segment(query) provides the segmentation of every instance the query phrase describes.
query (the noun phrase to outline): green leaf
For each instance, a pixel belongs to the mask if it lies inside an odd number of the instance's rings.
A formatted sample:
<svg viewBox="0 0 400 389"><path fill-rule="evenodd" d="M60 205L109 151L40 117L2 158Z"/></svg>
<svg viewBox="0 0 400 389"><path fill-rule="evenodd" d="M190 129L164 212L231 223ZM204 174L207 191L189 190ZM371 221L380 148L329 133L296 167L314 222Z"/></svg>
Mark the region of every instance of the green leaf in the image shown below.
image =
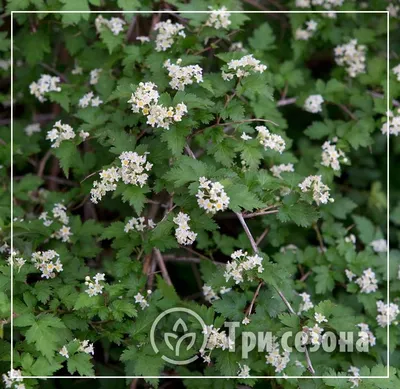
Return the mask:
<svg viewBox="0 0 400 389"><path fill-rule="evenodd" d="M80 376L94 376L94 371L93 366L91 362L91 355L81 352L79 352L70 356L67 361L67 366L69 374L73 374L77 371Z"/></svg>
<svg viewBox="0 0 400 389"><path fill-rule="evenodd" d="M26 333L26 339L29 344L34 344L35 348L46 357L50 359L56 350L61 347L65 340L65 333L59 330L66 328L60 318L54 316L49 314L45 314L40 316L39 316Z"/></svg>
<svg viewBox="0 0 400 389"><path fill-rule="evenodd" d="M176 162L174 167L165 174L164 178L168 181L173 183L176 188L183 186L190 182L198 181L199 178L203 176L207 176L207 166L205 163L187 156L181 156Z"/></svg>
<svg viewBox="0 0 400 389"><path fill-rule="evenodd" d="M129 202L130 205L134 208L138 215L141 215L146 199L145 192L146 194L149 190L145 187L142 188L138 186L130 185L122 192L122 198L123 202Z"/></svg>
<svg viewBox="0 0 400 389"><path fill-rule="evenodd" d="M244 316L244 310L246 306L247 300L245 294L241 292L233 292L233 291L223 295L222 298L213 302L213 306L216 311L221 314L226 318L233 320L239 321L243 320Z"/></svg>
<svg viewBox="0 0 400 389"><path fill-rule="evenodd" d="M67 178L69 177L69 170L72 166L76 166L77 159L81 157L80 156L75 145L72 141L62 141L59 147L54 149L54 153L59 160L60 165L64 173Z"/></svg>
<svg viewBox="0 0 400 389"><path fill-rule="evenodd" d="M62 19L64 23L69 24L74 24L78 23L81 19L84 20L88 20L90 15L87 11L90 11L89 6L87 0L60 0L64 4L61 8L62 11L81 11L83 12L71 13L66 13L62 14Z"/></svg>
<svg viewBox="0 0 400 389"><path fill-rule="evenodd" d="M246 185L240 184L235 184L231 186L226 186L225 190L230 199L229 205L229 209L233 210L235 212L239 212L243 209L246 210L251 211L258 208L262 208L265 205L254 193L250 192Z"/></svg>
<svg viewBox="0 0 400 389"><path fill-rule="evenodd" d="M274 41L275 43L275 37L272 29L269 24L265 22L255 29L252 36L249 39L250 46L255 50L259 50L266 51L271 50L275 48Z"/></svg>
<svg viewBox="0 0 400 389"><path fill-rule="evenodd" d="M307 227L311 225L319 218L319 212L312 206L306 203L299 203L291 205L284 204L280 207L277 216L280 221L286 223L284 222L292 221L299 226L303 227Z"/></svg>
<svg viewBox="0 0 400 389"><path fill-rule="evenodd" d="M328 267L326 266L314 266L313 269L316 275L315 277L316 285L316 293L319 294L324 294L324 293L332 291L335 285L335 284L332 273Z"/></svg>
<svg viewBox="0 0 400 389"><path fill-rule="evenodd" d="M354 215L353 218L356 224L356 226L359 232L359 237L363 243L368 244L374 240L375 234L376 229L374 225L370 220L363 216L360 216Z"/></svg>

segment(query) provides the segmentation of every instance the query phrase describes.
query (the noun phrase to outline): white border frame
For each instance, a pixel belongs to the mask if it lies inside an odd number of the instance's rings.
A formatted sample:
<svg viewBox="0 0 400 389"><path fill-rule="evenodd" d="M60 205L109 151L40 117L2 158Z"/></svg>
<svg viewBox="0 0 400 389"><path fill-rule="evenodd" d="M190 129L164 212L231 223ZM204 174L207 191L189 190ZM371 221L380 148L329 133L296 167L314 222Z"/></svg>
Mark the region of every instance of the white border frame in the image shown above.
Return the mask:
<svg viewBox="0 0 400 389"><path fill-rule="evenodd" d="M120 10L110 11L59 11L49 10L47 11L11 11L11 197L10 201L11 207L11 252L13 252L13 159L14 152L13 147L14 92L13 82L14 78L13 44L14 44L13 34L14 30L13 19L14 14L54 14L58 13L65 14L85 13L96 14L119 14L123 13L130 14L183 14L210 13L213 11L175 11L171 10L151 11L124 11ZM149 379L238 379L238 376L57 376L21 376L22 379L103 379L134 379L138 378ZM389 325L387 325L387 376L274 376L249 376L248 379L348 379L352 378L369 379L390 379L390 354L389 350L390 332ZM387 115L387 123L389 123L390 98L389 85L390 66L389 62L390 40L390 16L389 11L372 11L368 10L352 11L339 11L331 11L336 14L386 14L387 24L387 47L386 45L387 57L386 79L387 85L386 95ZM386 146L387 158L387 183L386 187L387 203L387 270L387 293L386 295L387 305L390 301L389 286L390 288L389 275L389 193L389 131L387 131L387 142ZM232 14L320 14L327 13L327 11L310 11L294 10L282 11L278 10L264 11L235 11L227 10ZM14 340L13 333L13 262L11 262L11 370L13 367L13 344ZM387 310L387 316L389 313L389 306Z"/></svg>

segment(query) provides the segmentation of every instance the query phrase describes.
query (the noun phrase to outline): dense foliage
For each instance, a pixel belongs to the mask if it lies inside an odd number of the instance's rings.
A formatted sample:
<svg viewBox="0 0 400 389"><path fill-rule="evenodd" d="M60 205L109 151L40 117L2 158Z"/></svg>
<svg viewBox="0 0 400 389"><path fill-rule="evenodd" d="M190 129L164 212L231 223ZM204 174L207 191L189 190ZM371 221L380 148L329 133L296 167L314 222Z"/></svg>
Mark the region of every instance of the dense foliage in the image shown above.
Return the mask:
<svg viewBox="0 0 400 389"><path fill-rule="evenodd" d="M399 1L378 0L215 1L61 0L7 0L1 20L0 98L4 109L0 117L1 190L0 195L0 276L1 366L5 387L19 388L84 386L124 388L174 386L193 388L269 387L274 388L398 388L400 356L399 304L400 278L400 187L395 163L400 151L400 104ZM204 349L198 339L185 356L200 355L197 361L182 367L167 362L154 352L149 339L150 328L159 314L173 307L188 307L206 322L208 341ZM287 352L276 343L272 352L251 351L245 360L240 347L230 353L224 321L239 321L236 338L244 331L273 331L278 340L287 330L307 335L304 352ZM369 352L310 351L329 332L348 331L368 342ZM161 376L165 378L82 380L82 376ZM13 268L13 369L10 373L11 323L11 264ZM304 10L323 13L237 13L228 11ZM77 375L71 380L17 378L21 376ZM171 376L239 376L234 379L175 379ZM11 98L10 29L13 24L13 102ZM387 10L391 13L333 13L337 10ZM387 376L387 348L390 354L390 378L361 378L357 376ZM282 379L286 376L335 376L336 378ZM390 32L388 91L387 86L387 28ZM15 116L11 135L10 105ZM43 12L13 14L11 10ZM277 376L268 381L255 376ZM79 13L45 12L75 10ZM90 10L118 13L86 13Z"/></svg>

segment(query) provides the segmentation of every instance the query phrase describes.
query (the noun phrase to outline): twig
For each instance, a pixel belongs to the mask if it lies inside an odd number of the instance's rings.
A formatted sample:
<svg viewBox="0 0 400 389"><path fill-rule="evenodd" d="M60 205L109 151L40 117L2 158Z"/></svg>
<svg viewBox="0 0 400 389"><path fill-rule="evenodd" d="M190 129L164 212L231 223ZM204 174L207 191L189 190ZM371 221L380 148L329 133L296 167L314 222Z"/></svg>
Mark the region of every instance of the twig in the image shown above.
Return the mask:
<svg viewBox="0 0 400 389"><path fill-rule="evenodd" d="M246 313L246 318L251 315L253 307L255 303L256 299L259 294L261 288L264 283L262 280L258 285L251 302L249 307Z"/></svg>
<svg viewBox="0 0 400 389"><path fill-rule="evenodd" d="M130 42L132 40L133 34L135 28L136 22L136 16L133 16L131 21L127 32L126 37L127 42Z"/></svg>
<svg viewBox="0 0 400 389"><path fill-rule="evenodd" d="M277 107L289 105L293 104L297 101L297 97L293 97L291 98L286 98L280 99L277 103Z"/></svg>
<svg viewBox="0 0 400 389"><path fill-rule="evenodd" d="M259 250L255 241L241 213L236 213L237 216L244 229L247 236L250 242L254 252L258 254ZM290 313L299 316L294 310L289 302L277 286L274 286L275 289L280 297L287 307ZM308 353L308 349L306 348L305 347L305 352L308 369L314 376L315 372L315 371L313 367Z"/></svg>
<svg viewBox="0 0 400 389"><path fill-rule="evenodd" d="M42 177L44 172L46 162L47 162L50 157L52 153L51 149L49 149L41 160L39 164L39 166L37 175L40 177Z"/></svg>
<svg viewBox="0 0 400 389"><path fill-rule="evenodd" d="M325 248L322 236L318 227L317 224L314 224L313 227L316 232L319 244L322 254L325 250Z"/></svg>
<svg viewBox="0 0 400 389"><path fill-rule="evenodd" d="M385 98L385 95L374 91L367 91L367 93L371 95L373 97L382 99ZM400 102L394 99L392 101L393 106L400 107Z"/></svg>
<svg viewBox="0 0 400 389"><path fill-rule="evenodd" d="M243 217L246 219L255 217L260 216L277 213L280 211L277 209L272 209L274 210L262 211L256 212L248 214L243 214Z"/></svg>
<svg viewBox="0 0 400 389"><path fill-rule="evenodd" d="M157 262L157 264L161 271L162 275L164 279L168 285L172 285L172 281L171 280L168 272L164 262L163 258L159 249L155 248L154 247L153 251L155 255L155 258Z"/></svg>
<svg viewBox="0 0 400 389"><path fill-rule="evenodd" d="M45 63L40 63L41 66L59 76L61 80L68 83L69 81L67 77L49 65Z"/></svg>
<svg viewBox="0 0 400 389"><path fill-rule="evenodd" d="M263 233L257 238L256 243L258 247L259 245L269 232L270 228L268 226L263 232Z"/></svg>

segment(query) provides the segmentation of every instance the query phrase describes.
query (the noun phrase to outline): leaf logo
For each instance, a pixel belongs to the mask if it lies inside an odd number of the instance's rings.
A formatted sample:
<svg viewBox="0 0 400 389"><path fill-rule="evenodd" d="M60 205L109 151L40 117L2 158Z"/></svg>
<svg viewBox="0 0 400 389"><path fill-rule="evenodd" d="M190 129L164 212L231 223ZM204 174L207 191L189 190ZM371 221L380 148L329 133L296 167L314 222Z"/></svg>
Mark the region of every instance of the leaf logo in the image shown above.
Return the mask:
<svg viewBox="0 0 400 389"><path fill-rule="evenodd" d="M173 332L168 332L164 334L164 340L167 346L173 351L174 351L175 355L179 357L182 344L186 339L191 339L185 350L190 350L194 344L196 337L196 333L192 332L187 333L188 329L186 323L180 317L175 323L173 327ZM182 327L182 329L185 334L178 338L178 336L176 333L179 327ZM175 342L175 348L172 343L172 338Z"/></svg>

